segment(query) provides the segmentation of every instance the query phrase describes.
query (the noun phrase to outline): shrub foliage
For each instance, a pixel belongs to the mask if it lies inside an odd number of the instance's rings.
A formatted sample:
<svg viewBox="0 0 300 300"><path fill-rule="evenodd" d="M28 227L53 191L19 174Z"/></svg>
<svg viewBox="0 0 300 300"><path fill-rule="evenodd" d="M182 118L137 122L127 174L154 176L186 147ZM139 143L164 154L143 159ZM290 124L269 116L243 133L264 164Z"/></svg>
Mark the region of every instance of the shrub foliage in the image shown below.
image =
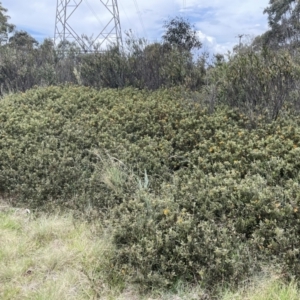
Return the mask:
<svg viewBox="0 0 300 300"><path fill-rule="evenodd" d="M214 81L218 87L218 91L217 95L219 102L224 103L232 107L236 107L245 112L250 116L259 115L262 111L266 111L270 119L272 120L277 118L285 102L290 101L290 93L295 90L299 79L299 64L296 64L291 54L287 51L274 51L264 48L259 53L248 49L239 52L235 55L230 57L227 63L221 64L211 71L215 79Z"/></svg>
<svg viewBox="0 0 300 300"><path fill-rule="evenodd" d="M284 274L300 276L299 258L300 204L299 181L299 144L300 140L299 117L279 118L270 123L262 116L258 116L256 129L250 129L251 119L236 109L219 106L212 115L200 103L193 100L191 94L183 94L181 89L160 90L152 92L129 88L122 90L103 89L99 91L90 88L71 86L39 88L5 97L0 109L0 185L2 193L13 195L15 201L36 207L54 204L90 212L113 225L113 234L116 247L113 263L115 271L130 277L146 286L168 286L179 280L191 282L201 282L212 288L221 281L234 283L260 269L263 264L271 262L277 264Z"/></svg>

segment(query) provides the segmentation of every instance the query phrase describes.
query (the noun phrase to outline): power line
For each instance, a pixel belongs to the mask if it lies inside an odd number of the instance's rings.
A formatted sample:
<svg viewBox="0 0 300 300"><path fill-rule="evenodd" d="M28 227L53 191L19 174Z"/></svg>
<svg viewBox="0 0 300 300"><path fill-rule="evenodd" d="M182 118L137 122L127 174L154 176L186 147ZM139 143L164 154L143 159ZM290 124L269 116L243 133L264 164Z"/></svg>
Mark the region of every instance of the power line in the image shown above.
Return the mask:
<svg viewBox="0 0 300 300"><path fill-rule="evenodd" d="M93 14L98 21L102 27L104 27L103 23L101 21L98 17L97 15L90 5L88 1L89 0L85 0L85 3Z"/></svg>
<svg viewBox="0 0 300 300"><path fill-rule="evenodd" d="M120 3L121 7L126 17L128 22L130 25L131 27L132 25L132 24L126 13L126 11L123 6L121 1Z"/></svg>
<svg viewBox="0 0 300 300"><path fill-rule="evenodd" d="M186 14L186 0L183 0L183 13Z"/></svg>
<svg viewBox="0 0 300 300"><path fill-rule="evenodd" d="M145 29L141 15L141 12L140 11L136 0L133 0L134 4L136 8L136 9L139 19L140 22L145 36L147 39L147 34Z"/></svg>

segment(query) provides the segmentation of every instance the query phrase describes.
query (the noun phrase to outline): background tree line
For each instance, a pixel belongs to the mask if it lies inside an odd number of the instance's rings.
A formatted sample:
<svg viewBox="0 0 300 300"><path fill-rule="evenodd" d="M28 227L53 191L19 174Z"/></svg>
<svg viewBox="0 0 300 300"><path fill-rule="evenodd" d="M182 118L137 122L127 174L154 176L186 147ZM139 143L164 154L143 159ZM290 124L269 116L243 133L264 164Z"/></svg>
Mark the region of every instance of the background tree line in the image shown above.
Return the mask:
<svg viewBox="0 0 300 300"><path fill-rule="evenodd" d="M198 49L202 46L194 29L187 20L178 17L165 23L166 32L161 43L149 43L144 39L136 39L131 31L126 33L124 49L111 45L104 51L97 49L92 53L82 53L81 49L74 43L68 42L55 46L51 39L46 39L40 44L26 32L16 30L14 25L10 24L6 9L0 6L1 41L0 54L0 86L2 95L9 92L24 91L36 85L52 85L68 83L80 84L97 88L107 87L112 88L120 88L128 86L133 86L138 88L157 89L161 87L168 87L180 84L192 89L203 84L203 78L205 71L203 58L195 60L192 54L192 49Z"/></svg>
<svg viewBox="0 0 300 300"><path fill-rule="evenodd" d="M44 86L70 83L100 88L120 88L131 86L141 89L148 89L152 90L180 86L187 90L196 92L196 98L207 103L212 111L217 103L221 103L236 107L245 111L255 118L255 114L265 111L271 119L276 119L285 102L298 106L299 74L299 60L298 50L300 26L299 22L300 4L294 0L270 0L269 5L264 11L268 16L269 30L249 43L241 43L237 46L225 57L217 53L211 59L206 52L199 55L194 55L195 51L201 49L202 45L193 26L186 18L178 17L168 20L164 25L165 32L161 42L149 43L144 39L134 37L131 31L126 33L124 49L113 46L108 47L105 51L96 50L92 53L82 53L81 49L75 44L70 43L54 45L52 39L46 39L40 44L25 31L18 31L13 24L10 24L6 9L0 4L0 94L27 90L34 86Z"/></svg>

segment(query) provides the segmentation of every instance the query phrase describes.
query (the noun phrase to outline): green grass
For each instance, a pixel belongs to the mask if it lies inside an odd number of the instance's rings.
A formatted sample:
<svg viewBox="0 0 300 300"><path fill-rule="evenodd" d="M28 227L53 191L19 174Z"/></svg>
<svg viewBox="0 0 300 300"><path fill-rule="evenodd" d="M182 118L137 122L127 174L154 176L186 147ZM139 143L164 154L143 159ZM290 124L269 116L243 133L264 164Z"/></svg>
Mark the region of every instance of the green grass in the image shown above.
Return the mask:
<svg viewBox="0 0 300 300"><path fill-rule="evenodd" d="M24 299L62 299L129 299L133 300L144 299L167 299L171 300L192 299L210 299L204 297L205 291L198 286L189 286L178 283L169 291L154 290L149 295L140 295L137 287L127 284L125 280L120 278L110 271L110 256L114 249L109 232L98 226L96 222L89 223L73 218L71 214L55 214L49 215L32 212L28 213L23 209L14 209L4 202L0 203L0 296L1 300ZM234 292L225 290L217 299L228 300L266 300L270 299L287 300L300 299L300 292L297 288L295 283L285 284L273 272L250 280Z"/></svg>
<svg viewBox="0 0 300 300"><path fill-rule="evenodd" d="M36 218L22 210L4 209L0 212L0 299L91 299L97 296L103 289L105 278L108 274L108 256L111 245L109 237L103 231L99 237L93 233L99 230L95 225L77 222L69 215L60 216L56 215L49 216L43 215Z"/></svg>
<svg viewBox="0 0 300 300"><path fill-rule="evenodd" d="M269 277L261 278L251 281L244 287L235 292L225 292L222 300L295 300L299 299L300 295L299 289L297 289L297 285L293 282L289 284L284 284L278 277L270 275Z"/></svg>

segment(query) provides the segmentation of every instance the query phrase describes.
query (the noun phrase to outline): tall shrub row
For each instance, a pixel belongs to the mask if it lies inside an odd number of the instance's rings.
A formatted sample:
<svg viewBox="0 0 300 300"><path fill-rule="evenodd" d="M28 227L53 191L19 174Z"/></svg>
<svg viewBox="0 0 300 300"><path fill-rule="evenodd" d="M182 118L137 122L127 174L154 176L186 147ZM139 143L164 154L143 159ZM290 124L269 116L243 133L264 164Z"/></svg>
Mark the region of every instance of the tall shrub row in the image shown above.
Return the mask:
<svg viewBox="0 0 300 300"><path fill-rule="evenodd" d="M122 88L130 86L142 89L154 90L163 87L172 87L178 85L182 85L189 89L199 88L204 82L205 69L203 61L194 62L192 54L187 51L180 51L175 47L159 43L147 44L144 40L138 41L130 39L125 49L121 51L115 47L111 47L104 51L92 53L81 53L76 45L69 44L64 49L54 46L51 40L45 40L41 45L31 45L24 47L19 47L12 43L0 47L0 86L2 95L7 93L27 90L35 86L45 86L72 83L98 88Z"/></svg>

